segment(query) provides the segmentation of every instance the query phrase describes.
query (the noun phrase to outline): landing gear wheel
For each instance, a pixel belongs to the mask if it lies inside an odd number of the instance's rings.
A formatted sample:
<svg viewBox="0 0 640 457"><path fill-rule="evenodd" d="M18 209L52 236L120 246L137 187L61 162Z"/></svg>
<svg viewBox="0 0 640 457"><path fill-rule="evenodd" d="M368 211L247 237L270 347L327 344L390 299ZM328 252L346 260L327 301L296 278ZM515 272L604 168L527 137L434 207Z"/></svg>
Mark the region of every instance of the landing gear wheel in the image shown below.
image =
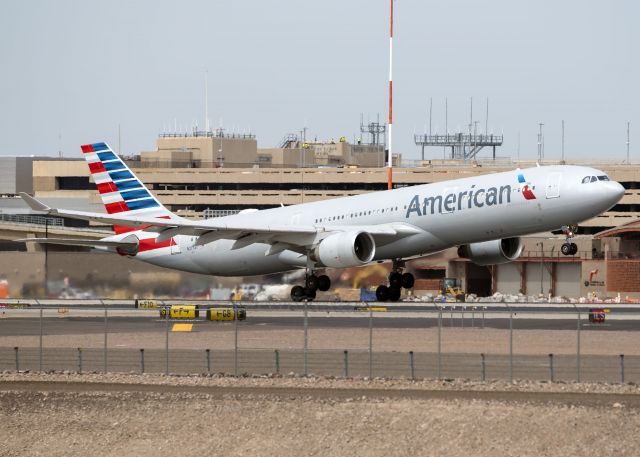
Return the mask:
<svg viewBox="0 0 640 457"><path fill-rule="evenodd" d="M389 287L392 288L397 288L399 289L402 285L402 274L398 272L392 272L389 276Z"/></svg>
<svg viewBox="0 0 640 457"><path fill-rule="evenodd" d="M316 290L308 288L304 288L305 297L303 299L311 300L315 299L316 295Z"/></svg>
<svg viewBox="0 0 640 457"><path fill-rule="evenodd" d="M305 298L306 294L306 293L305 289L301 286L297 285L298 286L294 286L291 290L291 299L296 302L300 302L301 301Z"/></svg>
<svg viewBox="0 0 640 457"><path fill-rule="evenodd" d="M306 278L305 283L306 289L316 291L319 287L319 279L317 276L313 275L307 275Z"/></svg>
<svg viewBox="0 0 640 457"><path fill-rule="evenodd" d="M572 248L571 243L564 243L563 245L562 243L561 250L562 254L566 256L571 255L572 251Z"/></svg>
<svg viewBox="0 0 640 457"><path fill-rule="evenodd" d="M573 255L577 254L578 250L578 248L576 244L574 243L570 243L571 245L571 254Z"/></svg>
<svg viewBox="0 0 640 457"><path fill-rule="evenodd" d="M376 299L380 302L384 302L388 300L389 298L389 288L385 285L381 285L377 287L376 292Z"/></svg>
<svg viewBox="0 0 640 457"><path fill-rule="evenodd" d="M388 299L395 302L399 300L401 296L401 289L398 287L390 287L388 290Z"/></svg>
<svg viewBox="0 0 640 457"><path fill-rule="evenodd" d="M329 290L331 286L331 282L330 278L326 275L321 275L317 278L318 280L318 284L317 289L324 292Z"/></svg>
<svg viewBox="0 0 640 457"><path fill-rule="evenodd" d="M402 274L402 278L401 282L402 287L406 289L410 289L414 287L415 281L413 274L407 272L407 273Z"/></svg>

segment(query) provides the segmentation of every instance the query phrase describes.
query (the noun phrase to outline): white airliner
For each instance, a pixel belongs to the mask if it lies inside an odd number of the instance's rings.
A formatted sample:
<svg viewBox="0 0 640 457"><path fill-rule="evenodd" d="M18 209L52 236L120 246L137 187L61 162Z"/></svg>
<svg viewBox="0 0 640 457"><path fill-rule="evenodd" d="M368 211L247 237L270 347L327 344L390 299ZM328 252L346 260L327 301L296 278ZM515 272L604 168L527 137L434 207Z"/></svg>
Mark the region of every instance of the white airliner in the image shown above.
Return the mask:
<svg viewBox="0 0 640 457"><path fill-rule="evenodd" d="M399 300L402 287L412 288L415 280L410 273L403 273L404 261L459 246L459 254L479 265L501 264L515 260L522 251L521 235L563 229L568 238L561 250L566 255L575 255L577 247L568 240L574 235L577 224L600 214L615 205L624 194L624 188L597 169L579 166L541 166L316 202L263 210L245 210L235 215L205 220L188 220L172 214L152 195L119 157L103 142L81 147L108 214L50 208L27 194L20 194L31 208L52 215L113 225L115 235L100 240L50 239L39 238L20 241L86 246L105 249L159 266L191 272L223 276L260 275L302 268L307 270L305 284L292 287L292 300L314 299L317 290L326 291L331 287L327 275L317 275L318 270L361 266L373 262L392 261L393 265L388 284L380 285L375 293L379 301Z"/></svg>

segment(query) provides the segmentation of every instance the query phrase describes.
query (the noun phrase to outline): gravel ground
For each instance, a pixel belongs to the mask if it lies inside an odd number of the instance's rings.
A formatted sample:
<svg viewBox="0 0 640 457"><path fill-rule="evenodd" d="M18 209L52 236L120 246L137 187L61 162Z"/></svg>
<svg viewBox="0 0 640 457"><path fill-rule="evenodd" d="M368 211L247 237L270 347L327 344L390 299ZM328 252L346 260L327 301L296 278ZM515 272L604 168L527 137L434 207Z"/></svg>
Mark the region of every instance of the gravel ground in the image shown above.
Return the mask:
<svg viewBox="0 0 640 457"><path fill-rule="evenodd" d="M373 456L458 455L488 456L503 455L525 456L578 455L640 456L640 439L636 436L640 425L640 389L635 385L520 383L476 383L460 381L354 380L287 377L280 378L180 377L119 375L35 374L2 373L0 379L0 455L86 455L91 453L110 456L183 455Z"/></svg>

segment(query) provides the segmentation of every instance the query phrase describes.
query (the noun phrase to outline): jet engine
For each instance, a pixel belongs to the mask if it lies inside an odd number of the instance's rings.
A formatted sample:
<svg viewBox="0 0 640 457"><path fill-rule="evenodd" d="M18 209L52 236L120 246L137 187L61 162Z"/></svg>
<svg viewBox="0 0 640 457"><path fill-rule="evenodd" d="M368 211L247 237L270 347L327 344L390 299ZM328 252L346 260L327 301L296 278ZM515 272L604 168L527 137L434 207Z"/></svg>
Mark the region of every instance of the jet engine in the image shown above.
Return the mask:
<svg viewBox="0 0 640 457"><path fill-rule="evenodd" d="M117 247L116 251L119 255L126 256L136 256L139 251L139 240L137 236L132 234L121 239L120 241L124 243L130 243L129 245L125 245Z"/></svg>
<svg viewBox="0 0 640 457"><path fill-rule="evenodd" d="M331 235L321 241L312 253L313 260L318 261L328 267L340 268L360 266L370 262L373 258L375 253L375 243L371 235L365 232L353 232L342 232Z"/></svg>
<svg viewBox="0 0 640 457"><path fill-rule="evenodd" d="M514 237L464 245L458 247L458 257L467 258L477 265L483 266L508 263L517 259L520 255L523 249L523 245L519 237Z"/></svg>

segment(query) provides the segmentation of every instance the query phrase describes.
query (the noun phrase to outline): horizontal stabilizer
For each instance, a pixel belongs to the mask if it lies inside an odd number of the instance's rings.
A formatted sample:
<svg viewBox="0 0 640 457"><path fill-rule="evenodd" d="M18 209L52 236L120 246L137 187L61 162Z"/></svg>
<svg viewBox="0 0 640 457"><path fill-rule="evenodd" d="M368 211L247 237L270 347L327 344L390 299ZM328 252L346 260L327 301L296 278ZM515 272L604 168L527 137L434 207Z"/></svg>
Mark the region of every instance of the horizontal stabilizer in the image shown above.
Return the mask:
<svg viewBox="0 0 640 457"><path fill-rule="evenodd" d="M73 246L96 247L112 248L135 249L138 245L138 241L114 241L96 240L76 239L54 238L27 238L23 239L17 239L13 242L31 242Z"/></svg>

